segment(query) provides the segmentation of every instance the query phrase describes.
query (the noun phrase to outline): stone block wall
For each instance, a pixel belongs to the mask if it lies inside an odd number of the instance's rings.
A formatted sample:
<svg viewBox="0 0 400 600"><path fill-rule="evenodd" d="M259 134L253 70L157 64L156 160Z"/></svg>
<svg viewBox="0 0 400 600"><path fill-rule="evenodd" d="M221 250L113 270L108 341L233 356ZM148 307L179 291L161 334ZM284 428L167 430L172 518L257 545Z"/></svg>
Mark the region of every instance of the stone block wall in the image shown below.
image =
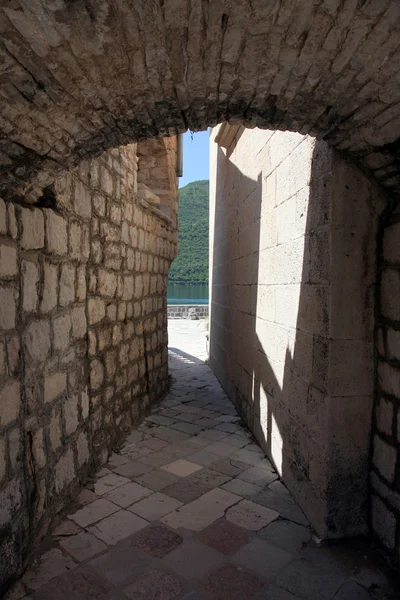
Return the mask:
<svg viewBox="0 0 400 600"><path fill-rule="evenodd" d="M377 365L376 392L371 451L372 458L371 475L371 518L373 531L378 540L383 544L392 562L400 569L400 207L398 202L383 215L379 252L379 283L377 335L376 343L377 351Z"/></svg>
<svg viewBox="0 0 400 600"><path fill-rule="evenodd" d="M216 127L211 137L210 243L211 269L210 365L320 535L328 538L367 532L368 476L374 381L374 304L378 215L385 203L382 192L355 167L348 164L322 142L297 134L268 131L237 129L235 139L226 150L213 141L219 131Z"/></svg>
<svg viewBox="0 0 400 600"><path fill-rule="evenodd" d="M175 319L188 319L192 318L194 319L207 318L209 315L209 304L197 305L189 305L168 305L167 310L168 314L168 318Z"/></svg>
<svg viewBox="0 0 400 600"><path fill-rule="evenodd" d="M167 337L166 292L168 268L176 252L177 183L170 208L171 219L141 203L136 196L137 153L135 144L107 152L97 159L82 162L75 170L60 174L54 185L54 194L43 199L43 207L31 207L0 201L0 593L23 568L36 544L46 533L58 512L64 508L92 469L106 460L109 451L167 388Z"/></svg>

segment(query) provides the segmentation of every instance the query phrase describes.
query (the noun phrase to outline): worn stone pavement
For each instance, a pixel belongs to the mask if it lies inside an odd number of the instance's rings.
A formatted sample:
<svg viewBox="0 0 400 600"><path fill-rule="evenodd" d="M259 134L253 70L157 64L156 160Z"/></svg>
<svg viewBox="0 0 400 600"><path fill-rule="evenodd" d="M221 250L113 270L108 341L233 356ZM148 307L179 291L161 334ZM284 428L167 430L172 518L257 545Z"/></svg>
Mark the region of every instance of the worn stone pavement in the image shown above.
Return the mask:
<svg viewBox="0 0 400 600"><path fill-rule="evenodd" d="M119 451L113 454L94 482L81 492L74 507L55 531L50 545L8 598L40 600L171 600L175 599L206 600L391 600L399 597L368 545L360 541L324 545L314 536L304 516L245 427L204 360L206 356L205 321L171 321L170 326L170 354L171 390L158 408L136 429L132 431Z"/></svg>

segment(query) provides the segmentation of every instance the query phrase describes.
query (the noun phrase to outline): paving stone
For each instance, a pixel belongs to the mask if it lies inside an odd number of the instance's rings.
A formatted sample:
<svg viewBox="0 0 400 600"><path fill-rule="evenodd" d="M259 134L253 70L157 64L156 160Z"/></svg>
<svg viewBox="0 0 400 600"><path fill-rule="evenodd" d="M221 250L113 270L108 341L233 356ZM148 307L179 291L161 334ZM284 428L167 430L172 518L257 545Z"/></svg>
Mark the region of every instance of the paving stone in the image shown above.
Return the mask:
<svg viewBox="0 0 400 600"><path fill-rule="evenodd" d="M308 520L306 518L304 514L299 507L295 504L295 505L283 513L282 516L286 519L290 520L298 524L305 526L309 526Z"/></svg>
<svg viewBox="0 0 400 600"><path fill-rule="evenodd" d="M70 576L69 574L58 577L33 595L33 600L96 600L105 599L112 591L111 585L95 575L89 568L83 566L77 569Z"/></svg>
<svg viewBox="0 0 400 600"><path fill-rule="evenodd" d="M218 425L218 421L219 420L206 417L203 417L195 421L195 424L201 427L202 428L212 428Z"/></svg>
<svg viewBox="0 0 400 600"><path fill-rule="evenodd" d="M170 426L170 427L176 430L192 435L196 434L202 431L202 426L191 423L185 422L177 422Z"/></svg>
<svg viewBox="0 0 400 600"><path fill-rule="evenodd" d="M228 435L227 437L223 438L224 443L228 444L238 449L244 448L248 443L248 439L247 437L243 437L236 434L231 434L233 435Z"/></svg>
<svg viewBox="0 0 400 600"><path fill-rule="evenodd" d="M77 501L80 505L85 505L90 503L97 499L99 499L99 496L92 491L88 489L85 488L80 492L78 496Z"/></svg>
<svg viewBox="0 0 400 600"><path fill-rule="evenodd" d="M259 467L256 466L249 468L238 475L238 479L263 487L277 480L278 475Z"/></svg>
<svg viewBox="0 0 400 600"><path fill-rule="evenodd" d="M202 469L202 466L186 460L180 459L161 468L161 469L179 477L186 477Z"/></svg>
<svg viewBox="0 0 400 600"><path fill-rule="evenodd" d="M161 559L182 544L183 538L175 532L161 525L154 525L140 531L131 538L130 543L136 547L144 551L154 557Z"/></svg>
<svg viewBox="0 0 400 600"><path fill-rule="evenodd" d="M264 585L264 581L260 578L252 573L246 571L236 565L228 564L222 566L208 577L203 585L204 589L208 592L217 600L242 600L244 599L251 600L255 595Z"/></svg>
<svg viewBox="0 0 400 600"><path fill-rule="evenodd" d="M226 561L226 557L221 553L195 540L189 540L172 552L163 560L164 564L181 576L188 579L195 580L201 580L209 573L217 568Z"/></svg>
<svg viewBox="0 0 400 600"><path fill-rule="evenodd" d="M97 538L89 533L83 532L67 538L60 541L60 546L72 555L73 558L80 562L102 552L107 549L107 546Z"/></svg>
<svg viewBox="0 0 400 600"><path fill-rule="evenodd" d="M214 441L218 441L226 438L228 433L214 429L210 430L202 431L199 433L199 437L201 437Z"/></svg>
<svg viewBox="0 0 400 600"><path fill-rule="evenodd" d="M249 531L230 522L223 518L223 519L217 521L205 529L200 535L198 539L205 544L224 554L230 555L236 552L250 541L252 537L252 535Z"/></svg>
<svg viewBox="0 0 400 600"><path fill-rule="evenodd" d="M173 600L182 594L182 587L178 579L175 578L169 574L156 569L154 569L149 571L136 582L123 590L125 595L132 600Z"/></svg>
<svg viewBox="0 0 400 600"><path fill-rule="evenodd" d="M120 475L114 474L116 473L111 473L106 475L98 480L95 484L94 489L97 495L101 496L129 482L129 479Z"/></svg>
<svg viewBox="0 0 400 600"><path fill-rule="evenodd" d="M148 521L155 521L177 509L182 506L181 502L162 493L157 492L132 506L128 509Z"/></svg>
<svg viewBox="0 0 400 600"><path fill-rule="evenodd" d="M208 439L203 437L197 436L193 436L184 442L188 447L193 446L193 451L196 449L201 449L209 445L210 445L211 441Z"/></svg>
<svg viewBox="0 0 400 600"><path fill-rule="evenodd" d="M81 532L83 530L77 524L70 520L66 519L57 526L53 532L53 537L65 537L69 536L74 535Z"/></svg>
<svg viewBox="0 0 400 600"><path fill-rule="evenodd" d="M234 433L237 431L241 429L241 428L239 424L228 423L224 423L218 422L218 423L215 428L215 429L228 433Z"/></svg>
<svg viewBox="0 0 400 600"><path fill-rule="evenodd" d="M136 502L152 494L152 490L149 489L138 484L139 483L129 481L129 483L125 484L106 494L105 498L110 501L122 508L126 508Z"/></svg>
<svg viewBox="0 0 400 600"><path fill-rule="evenodd" d="M258 505L248 500L243 500L228 510L225 517L230 521L246 529L253 531L258 531L279 517L279 513L270 509Z"/></svg>
<svg viewBox="0 0 400 600"><path fill-rule="evenodd" d="M155 433L156 437L168 442L176 442L183 441L189 438L189 434L175 429L171 429L166 427L158 427Z"/></svg>
<svg viewBox="0 0 400 600"><path fill-rule="evenodd" d="M208 446L206 451L223 457L228 456L234 453L236 449L232 447L232 445L224 443L225 442L216 442Z"/></svg>
<svg viewBox="0 0 400 600"><path fill-rule="evenodd" d="M33 566L23 577L23 582L28 590L37 590L46 584L50 580L75 568L77 564L72 558L63 555L60 549L54 548L43 554L37 562Z"/></svg>
<svg viewBox="0 0 400 600"><path fill-rule="evenodd" d="M141 459L154 452L150 449L142 446L140 447L135 443L124 446L121 450L121 454L126 457L127 461L137 459Z"/></svg>
<svg viewBox="0 0 400 600"><path fill-rule="evenodd" d="M338 592L335 596L335 600L371 600L371 595L368 589L364 587L353 581L346 581L340 588Z"/></svg>
<svg viewBox="0 0 400 600"><path fill-rule="evenodd" d="M114 513L119 510L119 507L104 498L101 498L89 504L68 517L82 527L86 527Z"/></svg>
<svg viewBox="0 0 400 600"><path fill-rule="evenodd" d="M188 460L196 464L204 466L211 466L220 459L220 456L209 452L205 449L201 449L187 457Z"/></svg>
<svg viewBox="0 0 400 600"><path fill-rule="evenodd" d="M145 422L150 423L154 423L158 425L163 425L168 426L174 423L174 419L173 419L166 417L160 416L162 415L153 414L145 419Z"/></svg>
<svg viewBox="0 0 400 600"><path fill-rule="evenodd" d="M131 535L137 531L147 526L148 522L129 511L121 510L104 519L95 525L89 528L89 532L90 532L109 545L113 545Z"/></svg>
<svg viewBox="0 0 400 600"><path fill-rule="evenodd" d="M128 478L132 479L149 472L154 468L139 461L131 461L123 465L115 468L114 467L113 471L118 474Z"/></svg>
<svg viewBox="0 0 400 600"><path fill-rule="evenodd" d="M247 498L251 498L261 491L261 488L245 481L236 478L222 485L222 489L225 489L240 496Z"/></svg>
<svg viewBox="0 0 400 600"><path fill-rule="evenodd" d="M248 466L246 463L242 463L238 461L233 460L227 457L221 460L220 460L212 465L213 470L216 470L228 476L234 477L238 475L245 470L248 470Z"/></svg>
<svg viewBox="0 0 400 600"><path fill-rule="evenodd" d="M299 525L290 521L283 520L279 520L272 523L259 532L259 536L273 544L293 554L299 552L303 546L309 542L311 538L311 534L308 528Z"/></svg>
<svg viewBox="0 0 400 600"><path fill-rule="evenodd" d="M275 510L281 513L283 513L293 507L296 503L285 486L279 481L275 481L253 498L254 502Z"/></svg>
<svg viewBox="0 0 400 600"><path fill-rule="evenodd" d="M169 446L169 442L167 442L156 437L152 437L150 438L142 441L137 444L137 447L144 447L153 451L159 451Z"/></svg>
<svg viewBox="0 0 400 600"><path fill-rule="evenodd" d="M190 502L212 489L221 485L230 478L217 472L206 468L204 468L200 471L199 471L193 475L179 480L164 489L164 493L165 493L185 504Z"/></svg>
<svg viewBox="0 0 400 600"><path fill-rule="evenodd" d="M145 553L135 547L120 545L104 554L91 560L88 564L102 577L114 585L119 585L123 583L128 579L132 577L138 577L144 573L149 567L151 563L151 558Z"/></svg>
<svg viewBox="0 0 400 600"><path fill-rule="evenodd" d="M295 596L286 590L279 588L274 585L268 585L263 587L261 591L254 596L254 600L302 600L297 596Z"/></svg>
<svg viewBox="0 0 400 600"><path fill-rule="evenodd" d="M160 520L174 529L185 528L194 531L200 531L205 527L209 525L217 519L222 517L226 509L240 500L240 497L225 490L221 490L217 488L208 492L201 497L182 507L179 511L175 511Z"/></svg>
<svg viewBox="0 0 400 600"><path fill-rule="evenodd" d="M276 582L277 586L285 589L295 595L308 600L331 600L335 595L346 579L343 575L330 571L324 568L319 570L310 562L302 558L292 563L279 573Z"/></svg>
<svg viewBox="0 0 400 600"><path fill-rule="evenodd" d="M242 448L238 450L233 454L232 453L232 458L235 460L246 463L250 465L255 465L258 461L259 463L261 454L245 449L247 448Z"/></svg>
<svg viewBox="0 0 400 600"><path fill-rule="evenodd" d="M288 552L277 547L262 539L254 538L246 545L241 548L233 557L234 562L256 573L265 579L272 580L276 576L278 572L293 560L293 555Z"/></svg>
<svg viewBox="0 0 400 600"><path fill-rule="evenodd" d="M135 481L141 485L154 491L160 491L170 485L178 481L181 481L181 478L177 476L167 472L160 469L156 469L145 474L135 478Z"/></svg>
<svg viewBox="0 0 400 600"><path fill-rule="evenodd" d="M112 471L114 467L116 467L120 466L129 462L129 458L120 454L113 453L109 458L107 465Z"/></svg>
<svg viewBox="0 0 400 600"><path fill-rule="evenodd" d="M140 431L136 430L133 430L127 437L125 441L129 443L137 443L143 440L143 435Z"/></svg>

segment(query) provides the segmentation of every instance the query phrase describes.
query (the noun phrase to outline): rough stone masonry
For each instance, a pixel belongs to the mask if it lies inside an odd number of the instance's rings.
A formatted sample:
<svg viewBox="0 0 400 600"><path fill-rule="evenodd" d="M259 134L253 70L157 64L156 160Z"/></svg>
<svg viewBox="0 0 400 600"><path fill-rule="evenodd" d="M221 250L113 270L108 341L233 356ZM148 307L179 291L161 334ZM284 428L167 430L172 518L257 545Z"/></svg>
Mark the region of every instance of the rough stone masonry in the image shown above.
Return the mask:
<svg viewBox="0 0 400 600"><path fill-rule="evenodd" d="M55 191L52 208L18 205L0 200L0 560L0 591L21 571L37 543L47 532L56 514L67 504L96 465L105 461L109 451L146 412L151 403L162 395L167 385L167 342L165 293L168 269L176 250L177 179L175 173L175 138L163 141L164 155L158 151L161 163L169 156L165 188L170 194L169 217L156 206L143 200L137 194L137 145L111 150L98 159L83 161L77 169L60 175L53 186Z"/></svg>

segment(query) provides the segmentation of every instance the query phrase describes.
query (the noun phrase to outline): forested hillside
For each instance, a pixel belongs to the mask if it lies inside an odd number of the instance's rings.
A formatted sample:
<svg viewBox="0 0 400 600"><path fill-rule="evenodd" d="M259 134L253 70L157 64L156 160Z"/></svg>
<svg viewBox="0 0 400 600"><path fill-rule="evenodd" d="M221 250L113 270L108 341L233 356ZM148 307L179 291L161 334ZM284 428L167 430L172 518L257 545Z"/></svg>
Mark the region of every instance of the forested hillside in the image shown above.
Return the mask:
<svg viewBox="0 0 400 600"><path fill-rule="evenodd" d="M178 246L178 255L171 267L169 274L169 283L208 283L209 230L209 180L202 180L190 183L179 190L179 223Z"/></svg>

